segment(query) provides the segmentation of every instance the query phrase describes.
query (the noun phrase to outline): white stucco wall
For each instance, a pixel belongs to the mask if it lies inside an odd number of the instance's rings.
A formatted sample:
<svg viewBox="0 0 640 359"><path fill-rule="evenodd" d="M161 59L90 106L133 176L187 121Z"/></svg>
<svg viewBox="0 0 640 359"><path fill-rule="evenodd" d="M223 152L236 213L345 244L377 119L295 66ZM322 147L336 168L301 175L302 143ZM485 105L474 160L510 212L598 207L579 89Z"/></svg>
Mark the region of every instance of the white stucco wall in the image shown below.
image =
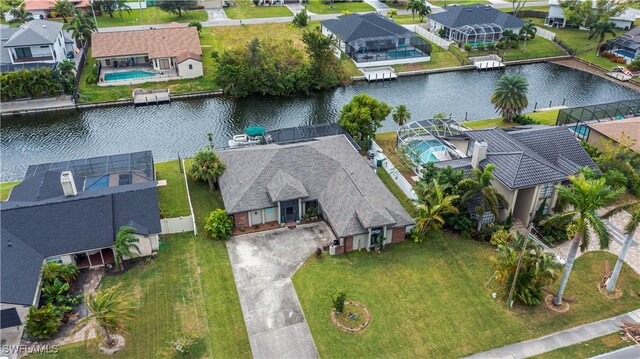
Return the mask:
<svg viewBox="0 0 640 359"><path fill-rule="evenodd" d="M269 208L263 209L264 214L265 222L269 222L278 221L278 207L271 207L273 208Z"/></svg>
<svg viewBox="0 0 640 359"><path fill-rule="evenodd" d="M203 68L202 63L203 62L191 59L187 59L177 65L178 73L181 78L194 78L198 77L203 76Z"/></svg>

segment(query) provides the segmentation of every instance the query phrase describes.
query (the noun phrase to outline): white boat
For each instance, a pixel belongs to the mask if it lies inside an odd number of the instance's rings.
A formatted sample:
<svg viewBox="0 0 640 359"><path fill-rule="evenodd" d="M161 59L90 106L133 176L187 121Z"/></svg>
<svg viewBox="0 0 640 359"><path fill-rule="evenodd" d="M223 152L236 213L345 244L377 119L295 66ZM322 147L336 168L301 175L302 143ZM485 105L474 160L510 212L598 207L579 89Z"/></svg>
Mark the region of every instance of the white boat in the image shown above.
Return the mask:
<svg viewBox="0 0 640 359"><path fill-rule="evenodd" d="M234 135L233 138L228 141L228 146L231 148L238 148L242 147L251 146L262 143L264 140L265 129L263 127L259 127L249 127L245 128L245 134Z"/></svg>

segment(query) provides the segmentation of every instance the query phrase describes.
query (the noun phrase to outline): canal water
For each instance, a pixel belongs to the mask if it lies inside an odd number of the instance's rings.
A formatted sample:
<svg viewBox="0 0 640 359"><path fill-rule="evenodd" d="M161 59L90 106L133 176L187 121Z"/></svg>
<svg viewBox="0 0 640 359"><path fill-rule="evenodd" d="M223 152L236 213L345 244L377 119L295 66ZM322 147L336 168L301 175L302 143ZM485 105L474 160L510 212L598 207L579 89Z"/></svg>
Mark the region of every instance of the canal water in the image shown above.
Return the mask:
<svg viewBox="0 0 640 359"><path fill-rule="evenodd" d="M497 116L489 100L498 78L504 73L521 74L529 81L529 112L536 103L541 107L561 104L565 99L568 106L595 104L640 97L639 93L596 76L556 65L544 63L509 67L503 70L479 72L470 71L403 77L396 81L370 84L361 82L325 93L299 97L281 98L255 96L239 99L211 98L174 102L166 105L142 107L116 107L60 113L42 114L2 119L0 156L2 181L21 179L28 165L32 164L151 149L157 162L191 155L207 143L207 133L213 133L217 144L224 145L231 136L242 132L245 126L260 125L270 129L302 125L335 122L342 107L355 95L364 92L391 105L406 104L412 114L412 120L428 118L441 111L458 119L478 120ZM398 128L389 117L380 131L390 131Z"/></svg>

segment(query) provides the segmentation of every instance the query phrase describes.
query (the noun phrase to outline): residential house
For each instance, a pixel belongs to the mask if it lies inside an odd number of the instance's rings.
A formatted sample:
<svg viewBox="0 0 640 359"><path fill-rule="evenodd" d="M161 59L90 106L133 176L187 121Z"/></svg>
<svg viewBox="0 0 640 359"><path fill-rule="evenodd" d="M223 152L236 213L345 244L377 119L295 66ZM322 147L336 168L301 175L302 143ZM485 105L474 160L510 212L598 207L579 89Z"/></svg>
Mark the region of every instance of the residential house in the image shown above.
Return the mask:
<svg viewBox="0 0 640 359"><path fill-rule="evenodd" d="M196 27L188 27L184 25L158 29L92 33L92 55L101 65L100 82L119 84L124 80L141 82L176 79L195 78L203 75L202 56L202 51Z"/></svg>
<svg viewBox="0 0 640 359"><path fill-rule="evenodd" d="M15 28L3 28L0 34L1 43L0 52L0 72L9 72L21 69L30 69L44 66L49 67L53 67L74 54L74 43L67 32L63 31L63 24L59 22L40 20L34 20Z"/></svg>
<svg viewBox="0 0 640 359"><path fill-rule="evenodd" d="M431 48L429 43L415 33L387 18L377 13L369 13L365 14L352 14L340 16L336 19L325 20L321 22L322 33L327 36L332 35L336 38L338 48L352 59L358 67L365 67L430 61Z"/></svg>
<svg viewBox="0 0 640 359"><path fill-rule="evenodd" d="M47 18L52 17L51 13L53 8L56 1L54 0L24 0L25 6L25 10L33 14L34 18L38 19L43 19ZM69 0L75 7L84 11L91 6L91 0Z"/></svg>
<svg viewBox="0 0 640 359"><path fill-rule="evenodd" d="M640 152L640 117L630 118L605 122L590 123L586 125L589 129L587 135L586 142L601 150L605 148L606 145L624 143L627 145L631 145L631 150L638 152ZM629 140L636 141L633 143L628 143Z"/></svg>
<svg viewBox="0 0 640 359"><path fill-rule="evenodd" d="M629 63L636 58L640 57L640 26L638 26L626 32L622 35L612 40L607 41L606 48L611 52L626 59L626 62Z"/></svg>
<svg viewBox="0 0 640 359"><path fill-rule="evenodd" d="M526 226L530 224L537 210L542 206L545 214L554 209L557 199L557 187L568 181L569 176L576 175L581 167L597 168L594 162L579 143L569 128L563 127L534 125L517 127L509 129L496 128L467 131L455 137L454 141L457 145L457 149L466 154L466 157L449 161L435 162L436 167L442 168L450 166L468 171L473 168L484 169L490 164L495 165L493 186L505 197L508 205L501 212L502 221L512 212L514 220L520 220ZM485 222L493 221L492 216L484 214L481 220ZM470 208L470 214L478 219L474 209Z"/></svg>
<svg viewBox="0 0 640 359"><path fill-rule="evenodd" d="M571 24L566 21L562 7L562 0L549 0L549 11L546 19L545 20L545 25L552 27L564 28L566 26L582 26L582 24ZM627 30L631 29L636 18L640 13L634 9L627 9L620 14L611 18L610 17L610 22L614 23L617 28ZM596 6L597 0L584 0L587 1L591 1L593 5L592 6L595 10Z"/></svg>
<svg viewBox="0 0 640 359"><path fill-rule="evenodd" d="M17 317L16 324L24 323L29 306L38 304L41 266L46 262L75 263L81 268L90 268L108 265L114 261L114 239L121 226L132 226L140 242L139 246L143 256L149 255L158 249L158 235L161 231L160 217L153 159L151 151L125 154L67 161L29 166L22 182L13 188L7 201L0 203L1 226L0 251L1 258L0 287L0 310L11 317Z"/></svg>
<svg viewBox="0 0 640 359"><path fill-rule="evenodd" d="M218 180L226 211L233 216L235 227L240 229L268 223L278 223L282 225L304 219L306 214L316 210L332 229L336 237L336 253L362 249L368 250L382 239L387 244L402 241L409 229L413 227L414 221L376 175L374 170L359 153L344 134L309 139L287 144L276 143L219 151L219 156L226 165L226 170Z"/></svg>
<svg viewBox="0 0 640 359"><path fill-rule="evenodd" d="M473 47L496 43L502 36L503 31L508 29L518 33L520 29L525 23L522 19L498 10L488 5L473 4L464 6L448 6L444 7L442 12L431 14L427 16L428 21L427 24L429 30L436 33L441 33L445 39L458 43L468 44Z"/></svg>

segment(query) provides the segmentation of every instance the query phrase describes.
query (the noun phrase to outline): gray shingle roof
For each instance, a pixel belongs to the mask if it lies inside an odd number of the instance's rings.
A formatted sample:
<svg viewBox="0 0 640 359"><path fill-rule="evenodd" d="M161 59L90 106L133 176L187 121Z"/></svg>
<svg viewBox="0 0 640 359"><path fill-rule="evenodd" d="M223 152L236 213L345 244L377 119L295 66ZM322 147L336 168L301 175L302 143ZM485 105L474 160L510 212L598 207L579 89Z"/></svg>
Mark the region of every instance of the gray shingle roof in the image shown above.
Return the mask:
<svg viewBox="0 0 640 359"><path fill-rule="evenodd" d="M282 170L278 170L271 180L267 185L268 192L272 201L275 202L283 201L307 197L308 194L302 183L296 178Z"/></svg>
<svg viewBox="0 0 640 359"><path fill-rule="evenodd" d="M352 14L339 16L337 19L326 20L321 22L322 25L344 41L349 42L359 39L373 38L378 37L403 37L413 34L410 30L396 23L377 13L369 13L367 14Z"/></svg>
<svg viewBox="0 0 640 359"><path fill-rule="evenodd" d="M364 160L343 135L318 138L307 142L283 145L274 144L222 151L219 154L227 168L219 180L222 195L225 207L229 213L235 213L277 206L270 198L269 185L275 177L282 177L283 172L300 181L307 193L305 200L318 200L323 211L323 215L339 238L368 232L365 226L406 226L414 223L412 219L383 184Z"/></svg>
<svg viewBox="0 0 640 359"><path fill-rule="evenodd" d="M542 184L566 180L568 176L577 173L579 167L587 166L595 168L595 164L570 132L569 128L550 126L537 126L530 128L525 128L512 131L507 131L497 128L469 131L465 132L472 140L488 142L487 158L481 161L480 166L485 167L491 163L495 165L494 176L510 189L524 188Z"/></svg>
<svg viewBox="0 0 640 359"><path fill-rule="evenodd" d="M466 25L489 24L493 23L505 28L519 28L525 24L522 19L498 10L488 5L473 4L464 6L449 6L442 8L446 11L428 15L427 17L449 28L456 28Z"/></svg>
<svg viewBox="0 0 640 359"><path fill-rule="evenodd" d="M63 23L44 20L33 20L21 26L11 37L5 44L6 47L26 46L37 45L47 45L55 42L63 27Z"/></svg>

